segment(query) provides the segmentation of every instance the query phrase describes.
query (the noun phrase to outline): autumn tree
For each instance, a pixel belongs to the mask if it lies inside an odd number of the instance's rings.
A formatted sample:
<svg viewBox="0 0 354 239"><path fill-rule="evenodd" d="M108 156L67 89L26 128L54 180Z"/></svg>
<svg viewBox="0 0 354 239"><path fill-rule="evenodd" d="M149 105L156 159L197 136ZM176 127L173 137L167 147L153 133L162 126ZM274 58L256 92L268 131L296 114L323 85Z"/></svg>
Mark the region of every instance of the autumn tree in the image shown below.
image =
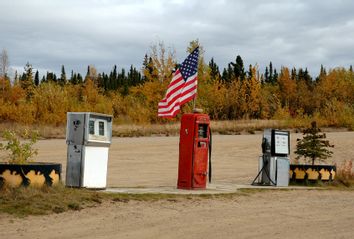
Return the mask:
<svg viewBox="0 0 354 239"><path fill-rule="evenodd" d="M97 70L94 65L89 65L87 68L87 73L85 77L85 83L90 80L97 86L98 84L98 74Z"/></svg>
<svg viewBox="0 0 354 239"><path fill-rule="evenodd" d="M151 66L156 72L157 78L161 83L170 81L172 74L176 64L175 55L175 51L170 48L168 49L167 50L163 42L162 41L157 44L151 46L151 51L150 56L152 60L152 66Z"/></svg>
<svg viewBox="0 0 354 239"><path fill-rule="evenodd" d="M204 47L200 44L199 39L196 39L190 42L186 52L189 54L193 52L197 47L199 48L198 63L198 79L199 77L199 76L204 74L207 68L207 67L204 60L204 56L205 52Z"/></svg>
<svg viewBox="0 0 354 239"><path fill-rule="evenodd" d="M280 94L281 98L282 107L285 107L291 110L295 110L295 108L294 104L296 100L296 81L291 79L291 76L288 68L286 67L282 67L277 82L278 80Z"/></svg>
<svg viewBox="0 0 354 239"><path fill-rule="evenodd" d="M260 107L261 83L259 78L258 77L257 71L258 67L254 66L256 67L250 66L250 76L247 80L249 83L249 115L253 118L259 118L260 116Z"/></svg>
<svg viewBox="0 0 354 239"><path fill-rule="evenodd" d="M250 67L251 74L241 82L241 88L239 93L244 97L241 98L240 104L241 112L248 118L257 118L259 117L260 107L260 103L261 85L260 81L257 77L256 70L257 72L256 67Z"/></svg>

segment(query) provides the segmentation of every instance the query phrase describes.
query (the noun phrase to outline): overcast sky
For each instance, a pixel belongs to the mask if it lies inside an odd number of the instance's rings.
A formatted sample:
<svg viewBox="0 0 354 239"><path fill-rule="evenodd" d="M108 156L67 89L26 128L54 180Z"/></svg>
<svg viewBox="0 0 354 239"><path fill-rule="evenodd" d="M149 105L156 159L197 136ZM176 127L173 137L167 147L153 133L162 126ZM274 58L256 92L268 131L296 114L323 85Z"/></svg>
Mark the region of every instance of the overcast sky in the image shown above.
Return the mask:
<svg viewBox="0 0 354 239"><path fill-rule="evenodd" d="M318 72L321 64L328 68L340 66L347 67L354 64L354 1L346 0L223 0L176 0L172 1L111 0L0 0L0 49L6 49L9 55L10 65L13 69L22 69L28 61L43 74L47 71L60 72L61 65L65 65L67 74L72 70L85 74L88 64L94 64L99 72L109 72L115 63L119 68L127 68L132 64L140 69L145 54L149 53L151 45L163 40L167 47L175 49L177 61L182 61L186 56L186 49L190 41L198 39L204 48L206 63L213 57L222 70L231 61L235 61L236 55L241 55L246 66L257 64L263 70L270 60L278 70L281 66L308 68L312 75Z"/></svg>

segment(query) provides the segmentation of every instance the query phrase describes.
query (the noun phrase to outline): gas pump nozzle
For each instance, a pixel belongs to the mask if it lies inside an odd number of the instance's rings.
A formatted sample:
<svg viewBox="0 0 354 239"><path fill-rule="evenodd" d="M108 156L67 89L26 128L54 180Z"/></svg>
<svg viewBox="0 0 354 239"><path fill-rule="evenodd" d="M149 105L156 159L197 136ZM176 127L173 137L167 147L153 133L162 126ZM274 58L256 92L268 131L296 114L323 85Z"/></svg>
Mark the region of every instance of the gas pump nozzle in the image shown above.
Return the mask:
<svg viewBox="0 0 354 239"><path fill-rule="evenodd" d="M271 147L270 143L267 138L263 138L262 141L261 148L262 146L262 152L263 154L268 153L270 154L271 152Z"/></svg>

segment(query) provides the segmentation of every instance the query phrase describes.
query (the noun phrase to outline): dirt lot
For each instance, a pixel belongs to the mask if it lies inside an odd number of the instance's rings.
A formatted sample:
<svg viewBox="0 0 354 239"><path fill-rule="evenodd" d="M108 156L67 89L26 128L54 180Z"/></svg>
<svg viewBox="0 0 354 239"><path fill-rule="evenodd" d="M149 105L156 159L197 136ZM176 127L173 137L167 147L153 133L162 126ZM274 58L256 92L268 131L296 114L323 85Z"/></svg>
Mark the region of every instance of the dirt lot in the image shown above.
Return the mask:
<svg viewBox="0 0 354 239"><path fill-rule="evenodd" d="M257 237L274 238L354 238L354 191L324 190L297 190L281 191L267 190L244 196L235 195L231 198L205 199L181 199L169 201L145 202L131 201L127 203L120 202L112 203L106 202L97 207L83 210L79 212L68 212L56 215L31 217L19 219L0 213L0 238L167 238L253 238ZM138 187L175 186L177 178L178 152L178 137L144 137L140 138L114 138L110 151L108 171L108 187ZM253 135L225 136L215 135L213 142L213 181L219 183L250 184L257 173L258 156L260 152L261 134ZM331 143L335 144L333 161L354 160L354 132L331 132L326 135ZM65 178L66 156L65 140L44 140L37 144L39 150L38 161L61 162L63 166L63 178ZM292 149L295 149L295 144L298 134L292 134Z"/></svg>

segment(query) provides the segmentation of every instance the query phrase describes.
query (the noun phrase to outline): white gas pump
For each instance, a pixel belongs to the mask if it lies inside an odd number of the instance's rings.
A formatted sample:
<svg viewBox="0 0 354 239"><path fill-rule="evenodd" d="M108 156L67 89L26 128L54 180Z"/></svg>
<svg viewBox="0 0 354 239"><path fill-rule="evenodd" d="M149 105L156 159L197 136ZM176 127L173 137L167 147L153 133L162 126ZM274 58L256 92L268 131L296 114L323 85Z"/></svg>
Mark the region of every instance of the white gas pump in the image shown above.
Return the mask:
<svg viewBox="0 0 354 239"><path fill-rule="evenodd" d="M66 134L67 152L66 182L66 186L73 187L100 188L106 188L107 171L109 147L111 143L112 135L112 116L103 114L88 112L67 112L67 130Z"/></svg>
<svg viewBox="0 0 354 239"><path fill-rule="evenodd" d="M289 182L289 171L290 165L289 161L290 147L290 135L289 131L278 130L272 129L265 129L262 140L262 154L259 158L258 173L252 184L252 185L256 185L256 180L258 185L283 186L288 186Z"/></svg>

